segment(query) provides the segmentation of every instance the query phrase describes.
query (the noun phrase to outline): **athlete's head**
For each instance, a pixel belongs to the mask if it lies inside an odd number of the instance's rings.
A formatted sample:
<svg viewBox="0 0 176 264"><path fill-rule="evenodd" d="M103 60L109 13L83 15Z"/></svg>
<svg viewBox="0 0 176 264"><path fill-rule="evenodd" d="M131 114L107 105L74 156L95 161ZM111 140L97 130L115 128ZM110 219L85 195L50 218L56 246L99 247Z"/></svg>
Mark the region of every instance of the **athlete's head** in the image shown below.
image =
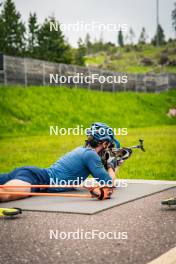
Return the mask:
<svg viewBox="0 0 176 264"><path fill-rule="evenodd" d="M86 143L87 147L88 145L94 148L98 147L100 144L104 148L108 147L109 145L114 144L116 148L120 148L120 143L115 138L113 130L111 127L104 123L96 122L97 123L93 123L89 129L87 129L87 133L88 139L87 138Z"/></svg>

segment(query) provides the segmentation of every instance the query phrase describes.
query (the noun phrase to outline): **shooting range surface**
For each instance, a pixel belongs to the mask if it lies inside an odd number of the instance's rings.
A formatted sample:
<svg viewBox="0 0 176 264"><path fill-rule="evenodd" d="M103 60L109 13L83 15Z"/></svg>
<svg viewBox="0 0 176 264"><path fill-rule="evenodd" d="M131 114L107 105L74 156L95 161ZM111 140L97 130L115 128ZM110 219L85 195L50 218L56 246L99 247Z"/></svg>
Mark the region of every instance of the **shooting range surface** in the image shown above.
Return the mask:
<svg viewBox="0 0 176 264"><path fill-rule="evenodd" d="M87 214L94 214L107 209L138 199L142 197L150 195L167 189L176 186L176 182L160 181L128 180L127 183L128 183L127 187L118 187L113 194L112 199L100 201L96 199L88 198L83 198L61 197L32 197L25 199L3 203L1 203L1 207L18 207L24 210L35 211L60 212L70 213ZM80 190L71 191L68 193L87 194L89 193L86 190L82 189L78 189Z"/></svg>

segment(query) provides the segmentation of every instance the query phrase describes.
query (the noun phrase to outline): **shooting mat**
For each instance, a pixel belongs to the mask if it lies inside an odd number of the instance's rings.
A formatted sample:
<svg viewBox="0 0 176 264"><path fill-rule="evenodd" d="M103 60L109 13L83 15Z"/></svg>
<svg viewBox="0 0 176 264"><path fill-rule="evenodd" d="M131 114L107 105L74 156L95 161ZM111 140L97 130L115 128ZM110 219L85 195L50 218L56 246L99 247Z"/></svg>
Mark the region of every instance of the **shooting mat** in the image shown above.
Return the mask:
<svg viewBox="0 0 176 264"><path fill-rule="evenodd" d="M127 187L118 187L113 194L112 199L100 201L96 199L88 198L81 198L59 197L32 197L20 200L3 203L0 203L0 207L18 207L24 210L33 211L58 212L84 214L94 214L104 210L135 200L155 193L160 192L165 190L176 186L176 182L153 181L135 180L129 180ZM71 191L68 193L87 194L87 190L79 189L80 190Z"/></svg>

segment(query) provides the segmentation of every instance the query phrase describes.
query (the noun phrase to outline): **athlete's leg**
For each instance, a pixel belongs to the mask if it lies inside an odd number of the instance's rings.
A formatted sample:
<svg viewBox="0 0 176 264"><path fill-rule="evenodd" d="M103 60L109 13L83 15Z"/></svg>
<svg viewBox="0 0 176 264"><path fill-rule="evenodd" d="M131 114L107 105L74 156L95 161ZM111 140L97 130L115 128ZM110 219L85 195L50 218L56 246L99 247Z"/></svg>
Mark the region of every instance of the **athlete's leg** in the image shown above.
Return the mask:
<svg viewBox="0 0 176 264"><path fill-rule="evenodd" d="M25 196L9 195L7 194L6 196L5 194L1 195L0 196L0 202L4 202L20 199L27 197L29 197L30 196L31 188L14 188L16 187L12 188L8 188L8 185L19 186L17 185L23 186L28 185L32 185L28 182L22 181L23 180L14 179L9 181L4 184L5 188L0 188L0 195L3 192L3 193L8 192L15 192L19 191L21 192L25 192L29 193L29 196Z"/></svg>

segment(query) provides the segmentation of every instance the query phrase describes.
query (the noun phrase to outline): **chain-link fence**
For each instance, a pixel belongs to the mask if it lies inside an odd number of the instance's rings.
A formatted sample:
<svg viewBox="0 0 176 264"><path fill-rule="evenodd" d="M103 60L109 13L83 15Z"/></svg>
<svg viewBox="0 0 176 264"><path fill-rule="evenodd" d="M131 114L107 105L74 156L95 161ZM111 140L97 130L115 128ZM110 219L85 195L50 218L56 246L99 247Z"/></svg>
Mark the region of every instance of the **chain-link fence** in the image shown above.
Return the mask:
<svg viewBox="0 0 176 264"><path fill-rule="evenodd" d="M93 89L103 91L124 91L147 92L158 92L170 89L171 88L176 88L176 74L168 74L164 73L160 74L130 74L114 72L95 68L75 66L76 65L69 65L27 58L24 58L2 55L0 57L0 84L9 85L22 85L26 87L30 85L52 86L54 85L56 86L67 85L71 87L80 87L88 89ZM106 81L102 83L97 80L92 81L92 76L96 74L99 76L104 76L105 80L108 76L112 76L118 78L123 76L127 76L127 83L120 83L110 82ZM73 82L71 78L70 82L68 76L75 76L77 75L81 76L77 83ZM89 82L82 80L84 76L89 76ZM63 83L61 76L67 81ZM53 81L57 79L57 82Z"/></svg>

